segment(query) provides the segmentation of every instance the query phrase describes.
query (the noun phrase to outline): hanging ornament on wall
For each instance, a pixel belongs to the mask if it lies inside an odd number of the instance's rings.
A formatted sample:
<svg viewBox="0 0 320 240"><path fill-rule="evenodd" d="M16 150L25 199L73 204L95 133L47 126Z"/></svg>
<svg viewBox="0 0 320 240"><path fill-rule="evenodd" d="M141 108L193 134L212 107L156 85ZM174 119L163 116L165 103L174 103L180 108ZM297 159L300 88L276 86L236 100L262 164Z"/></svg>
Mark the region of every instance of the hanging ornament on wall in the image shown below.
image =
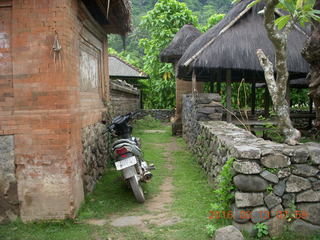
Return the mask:
<svg viewBox="0 0 320 240"><path fill-rule="evenodd" d="M53 44L52 48L53 54L53 59L56 67L56 63L58 62L58 64L62 66L62 47L59 41L58 34L55 30L55 35Z"/></svg>

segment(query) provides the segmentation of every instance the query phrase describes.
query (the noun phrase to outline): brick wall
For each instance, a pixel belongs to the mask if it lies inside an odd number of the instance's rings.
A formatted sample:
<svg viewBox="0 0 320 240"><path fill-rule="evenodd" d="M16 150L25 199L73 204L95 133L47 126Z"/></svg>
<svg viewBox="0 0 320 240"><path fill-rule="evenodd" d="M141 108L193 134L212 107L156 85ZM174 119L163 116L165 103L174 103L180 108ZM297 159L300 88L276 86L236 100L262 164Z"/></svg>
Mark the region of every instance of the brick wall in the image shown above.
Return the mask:
<svg viewBox="0 0 320 240"><path fill-rule="evenodd" d="M77 0L63 0L55 1L37 0L14 0L5 2L7 7L0 8L0 21L5 23L0 25L0 135L13 135L17 183L21 217L24 221L40 219L57 219L74 216L83 199L83 185L82 181L83 165L81 130L99 121L104 110L102 99L108 97L107 55L106 51L107 45L106 39L96 28L89 24L90 19L82 9ZM100 63L98 87L95 92L80 91L80 71L79 67L80 45L88 27L100 41L99 59ZM55 57L52 47L56 33L63 49Z"/></svg>

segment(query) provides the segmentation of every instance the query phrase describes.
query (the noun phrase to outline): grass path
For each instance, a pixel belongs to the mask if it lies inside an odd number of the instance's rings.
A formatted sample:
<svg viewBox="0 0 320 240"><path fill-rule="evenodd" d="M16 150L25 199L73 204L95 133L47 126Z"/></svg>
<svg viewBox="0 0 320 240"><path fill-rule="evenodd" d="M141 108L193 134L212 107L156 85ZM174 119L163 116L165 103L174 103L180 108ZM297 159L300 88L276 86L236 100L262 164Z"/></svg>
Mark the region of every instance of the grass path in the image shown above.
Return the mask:
<svg viewBox="0 0 320 240"><path fill-rule="evenodd" d="M210 221L208 217L212 198L212 191L203 172L189 151L181 138L175 138L170 136L170 127L162 125L149 126L143 125L136 127L134 135L140 137L142 141L142 147L147 161L155 164L157 170L153 171L154 177L151 182L143 186L145 192L146 200L145 204L138 204L135 200L131 191L120 179L120 173L113 168L108 169L105 175L97 185L93 193L88 195L85 203L80 210L77 219L65 221L36 223L32 224L23 224L19 221L0 227L0 240L7 240L108 240L153 239L157 240L168 239L172 240L187 239L209 239L205 226Z"/></svg>

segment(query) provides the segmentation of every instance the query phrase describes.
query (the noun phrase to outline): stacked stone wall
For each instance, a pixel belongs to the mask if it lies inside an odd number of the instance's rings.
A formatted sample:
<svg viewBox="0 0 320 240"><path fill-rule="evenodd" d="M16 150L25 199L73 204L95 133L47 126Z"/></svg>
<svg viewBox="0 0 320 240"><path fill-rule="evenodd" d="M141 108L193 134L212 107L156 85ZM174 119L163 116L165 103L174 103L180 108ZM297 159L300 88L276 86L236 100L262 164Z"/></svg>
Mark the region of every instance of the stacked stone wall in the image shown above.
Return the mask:
<svg viewBox="0 0 320 240"><path fill-rule="evenodd" d="M115 116L124 114L135 111L141 107L140 95L140 91L124 81L120 80L113 80L111 83L111 89L110 93L111 99L111 108L113 109L113 113Z"/></svg>
<svg viewBox="0 0 320 240"><path fill-rule="evenodd" d="M106 126L100 123L97 123L92 125L88 126L82 130L82 143L83 147L84 167L84 174L83 178L84 182L84 187L86 192L91 192L94 188L94 187L97 182L101 177L106 167L107 163L110 158L109 146L111 138L109 133L106 133Z"/></svg>
<svg viewBox="0 0 320 240"><path fill-rule="evenodd" d="M174 110L162 109L141 109L140 111L139 109L137 116L135 116L139 119L149 115L156 119L157 119L164 122L169 122L172 117L174 116L175 112Z"/></svg>
<svg viewBox="0 0 320 240"><path fill-rule="evenodd" d="M17 193L17 184L15 175L14 152L14 139L13 135L7 135L5 136L0 136L0 223L6 222L10 220L15 220L15 219L19 213L19 203Z"/></svg>
<svg viewBox="0 0 320 240"><path fill-rule="evenodd" d="M184 137L208 176L209 180L214 184L223 166L228 159L234 158L233 166L235 191L235 204L229 208L232 212L233 224L241 230L246 230L252 233L254 224L262 222L269 226L269 232L271 236L279 235L287 224L290 230L305 234L320 232L320 144L314 143L307 143L296 146L290 146L269 141L257 137L245 130L223 121L197 121L197 100L185 95L183 109L183 128ZM292 220L289 224L288 218Z"/></svg>

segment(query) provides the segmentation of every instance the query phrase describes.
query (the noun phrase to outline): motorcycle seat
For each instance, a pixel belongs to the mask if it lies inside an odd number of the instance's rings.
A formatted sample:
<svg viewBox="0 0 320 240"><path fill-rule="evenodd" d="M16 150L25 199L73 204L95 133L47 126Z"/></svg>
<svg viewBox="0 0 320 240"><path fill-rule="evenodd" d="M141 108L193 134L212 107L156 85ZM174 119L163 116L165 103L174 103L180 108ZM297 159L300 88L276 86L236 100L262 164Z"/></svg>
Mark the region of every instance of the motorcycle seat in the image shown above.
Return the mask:
<svg viewBox="0 0 320 240"><path fill-rule="evenodd" d="M136 146L131 144L125 143L120 143L112 147L113 151L116 149L127 146L132 148Z"/></svg>
<svg viewBox="0 0 320 240"><path fill-rule="evenodd" d="M112 144L113 149L116 145L120 144L125 143L133 145L136 145L136 142L128 139L120 139L116 141Z"/></svg>

